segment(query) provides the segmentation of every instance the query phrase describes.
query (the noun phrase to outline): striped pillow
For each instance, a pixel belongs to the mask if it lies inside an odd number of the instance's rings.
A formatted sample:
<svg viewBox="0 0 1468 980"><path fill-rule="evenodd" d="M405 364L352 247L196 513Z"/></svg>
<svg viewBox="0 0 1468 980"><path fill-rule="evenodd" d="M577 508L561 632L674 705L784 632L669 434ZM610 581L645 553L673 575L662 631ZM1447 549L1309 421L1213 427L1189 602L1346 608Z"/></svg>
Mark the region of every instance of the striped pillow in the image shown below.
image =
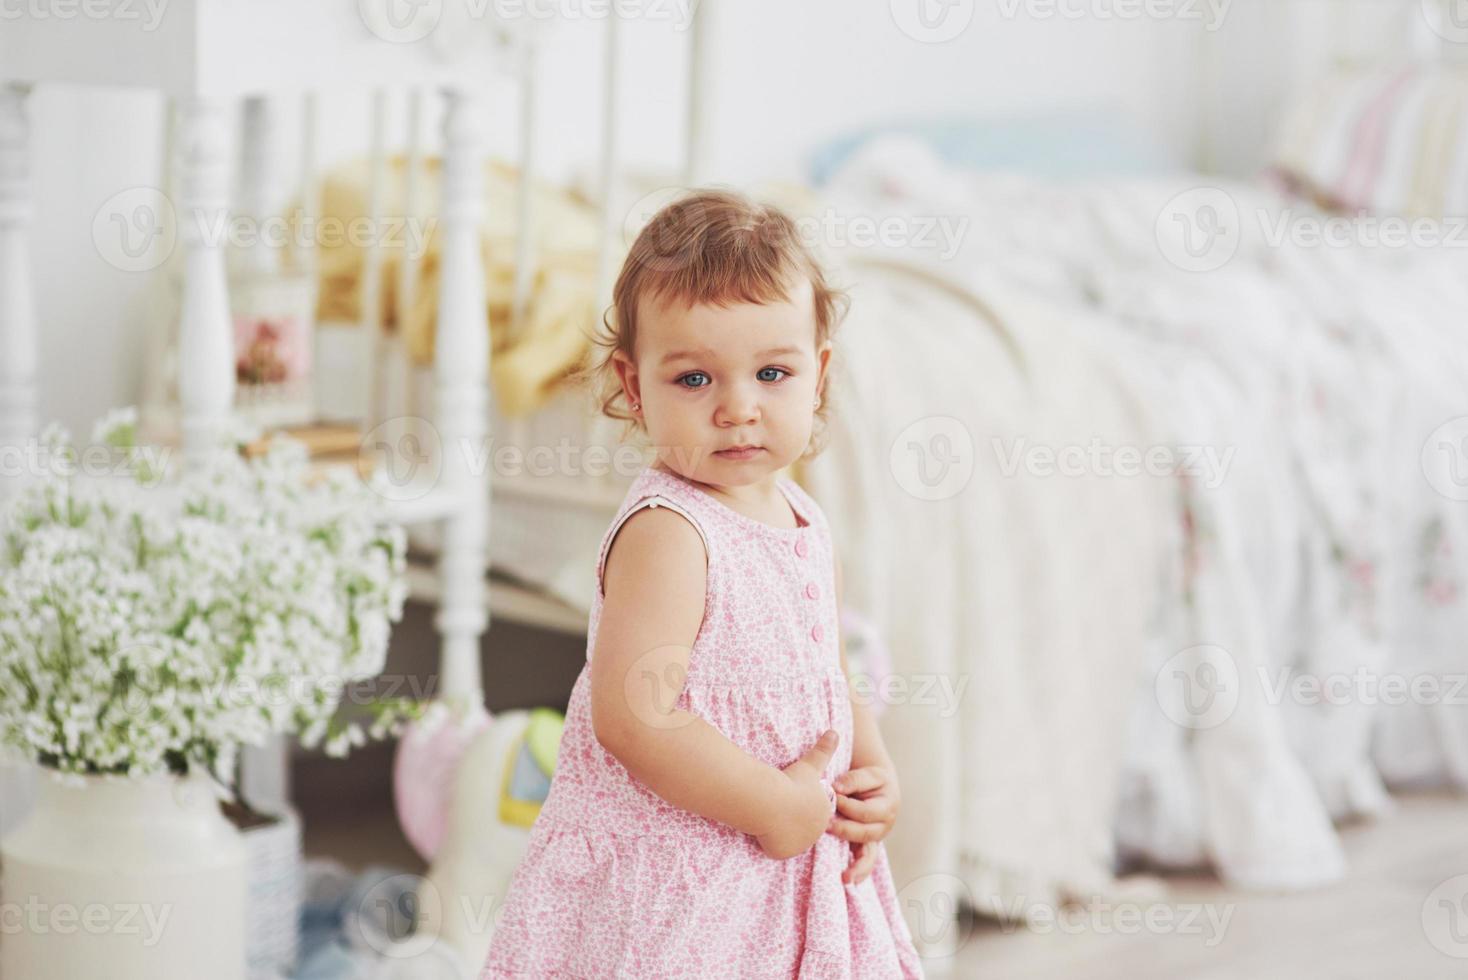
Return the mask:
<svg viewBox="0 0 1468 980"><path fill-rule="evenodd" d="M1468 68L1415 66L1393 69L1345 69L1329 74L1310 87L1286 114L1271 171L1290 188L1333 210L1413 217L1468 216Z"/></svg>

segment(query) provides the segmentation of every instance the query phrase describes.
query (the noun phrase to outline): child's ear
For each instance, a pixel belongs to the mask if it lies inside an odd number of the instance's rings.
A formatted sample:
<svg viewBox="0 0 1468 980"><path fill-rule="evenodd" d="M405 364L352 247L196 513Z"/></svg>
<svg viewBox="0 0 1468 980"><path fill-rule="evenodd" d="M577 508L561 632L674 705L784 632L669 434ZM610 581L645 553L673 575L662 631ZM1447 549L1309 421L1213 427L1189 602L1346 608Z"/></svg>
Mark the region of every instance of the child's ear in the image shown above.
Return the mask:
<svg viewBox="0 0 1468 980"><path fill-rule="evenodd" d="M613 355L613 366L617 373L622 386L624 395L629 405L640 402L640 380L635 363L625 352L618 350Z"/></svg>
<svg viewBox="0 0 1468 980"><path fill-rule="evenodd" d="M817 395L824 397L824 388L829 362L833 348L831 340L826 340L817 351L818 365L818 372L816 388Z"/></svg>

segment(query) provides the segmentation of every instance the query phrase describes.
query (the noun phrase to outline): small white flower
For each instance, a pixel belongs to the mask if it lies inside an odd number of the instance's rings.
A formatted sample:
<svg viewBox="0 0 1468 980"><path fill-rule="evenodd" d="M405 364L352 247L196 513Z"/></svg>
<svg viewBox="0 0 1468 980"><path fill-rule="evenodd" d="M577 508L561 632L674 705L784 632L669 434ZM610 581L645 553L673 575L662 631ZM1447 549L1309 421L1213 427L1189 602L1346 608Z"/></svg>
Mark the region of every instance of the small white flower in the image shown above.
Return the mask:
<svg viewBox="0 0 1468 980"><path fill-rule="evenodd" d="M33 759L46 758L62 771L146 774L180 763L229 775L240 744L261 744L273 733L297 733L308 746L320 743L340 703L343 687L380 671L391 624L402 618L406 542L402 528L385 523L380 503L360 480L310 480L308 455L299 443L281 440L266 456L250 460L226 451L165 482L93 479L59 467L0 504L0 693L0 741ZM131 442L134 411L112 412L92 429L93 439L117 446ZM343 753L369 736L354 724L334 733L329 749ZM54 424L44 436L54 448L70 446L70 435ZM283 698L268 698L270 678L291 679Z"/></svg>
<svg viewBox="0 0 1468 980"><path fill-rule="evenodd" d="M112 410L92 426L91 443L124 448L134 444L138 414L135 407L126 407Z"/></svg>

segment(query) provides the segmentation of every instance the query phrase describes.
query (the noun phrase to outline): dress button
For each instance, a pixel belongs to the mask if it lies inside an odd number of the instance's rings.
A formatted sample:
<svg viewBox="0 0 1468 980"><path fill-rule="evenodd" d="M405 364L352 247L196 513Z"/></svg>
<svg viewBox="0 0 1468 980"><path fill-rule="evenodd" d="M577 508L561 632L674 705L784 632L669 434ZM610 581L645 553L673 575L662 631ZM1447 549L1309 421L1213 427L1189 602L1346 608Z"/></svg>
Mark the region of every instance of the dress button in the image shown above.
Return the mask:
<svg viewBox="0 0 1468 980"><path fill-rule="evenodd" d="M807 584L805 591L806 596L810 599L814 600L819 598L820 592L819 588L816 583L812 582Z"/></svg>
<svg viewBox="0 0 1468 980"><path fill-rule="evenodd" d="M823 630L821 624L817 624L812 627L811 635L814 641L818 643L823 639Z"/></svg>
<svg viewBox="0 0 1468 980"><path fill-rule="evenodd" d="M794 549L797 556L804 558L808 552L808 545L805 537L797 538Z"/></svg>

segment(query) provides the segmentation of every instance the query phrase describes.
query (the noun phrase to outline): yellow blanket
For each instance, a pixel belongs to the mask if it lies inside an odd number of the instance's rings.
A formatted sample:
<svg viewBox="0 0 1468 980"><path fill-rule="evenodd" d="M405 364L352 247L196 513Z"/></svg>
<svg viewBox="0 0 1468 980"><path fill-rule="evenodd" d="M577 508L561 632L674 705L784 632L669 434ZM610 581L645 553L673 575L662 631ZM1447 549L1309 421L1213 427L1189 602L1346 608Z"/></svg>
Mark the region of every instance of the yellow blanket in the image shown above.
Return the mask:
<svg viewBox="0 0 1468 980"><path fill-rule="evenodd" d="M485 164L485 196L481 232L491 343L491 380L501 411L508 416L524 415L543 405L561 379L581 364L589 351L591 333L599 317L596 292L600 216L591 204L561 188L539 183L534 189L534 276L528 296L525 326L512 337L511 322L517 225L518 169L494 160ZM420 364L432 363L437 313L440 239L436 222L442 162L436 156L423 159L414 214L404 213L406 156L388 156L382 212L382 320L388 330L401 330L409 355ZM365 250L360 243L368 236L340 233L367 212L369 177L368 162L364 158L331 170L323 179L321 229L317 235L320 283L317 320L361 322L360 287ZM409 248L421 252L412 306L398 322L398 265ZM614 262L620 265L623 242L613 240Z"/></svg>

